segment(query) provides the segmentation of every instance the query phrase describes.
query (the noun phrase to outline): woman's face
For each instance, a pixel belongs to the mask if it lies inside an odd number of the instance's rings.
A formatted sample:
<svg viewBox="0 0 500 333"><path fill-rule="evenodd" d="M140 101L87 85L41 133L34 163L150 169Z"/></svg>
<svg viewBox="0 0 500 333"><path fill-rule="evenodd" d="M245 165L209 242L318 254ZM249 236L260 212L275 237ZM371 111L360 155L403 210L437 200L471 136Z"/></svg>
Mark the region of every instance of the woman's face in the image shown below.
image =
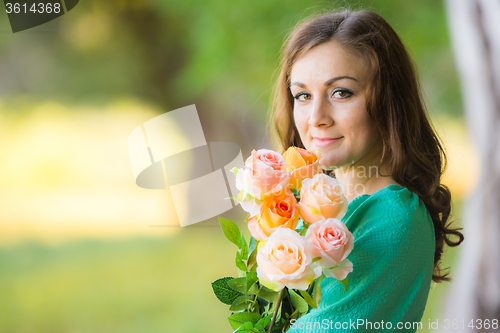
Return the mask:
<svg viewBox="0 0 500 333"><path fill-rule="evenodd" d="M325 169L330 169L347 165L361 165L368 166L380 156L381 141L379 133L374 122L368 114L366 108L365 92L368 86L369 67L366 61L362 56L349 52L333 40L319 45L310 50L295 62L291 71L291 92L294 97L294 113L295 124L306 150L318 149L324 158L320 161Z"/></svg>

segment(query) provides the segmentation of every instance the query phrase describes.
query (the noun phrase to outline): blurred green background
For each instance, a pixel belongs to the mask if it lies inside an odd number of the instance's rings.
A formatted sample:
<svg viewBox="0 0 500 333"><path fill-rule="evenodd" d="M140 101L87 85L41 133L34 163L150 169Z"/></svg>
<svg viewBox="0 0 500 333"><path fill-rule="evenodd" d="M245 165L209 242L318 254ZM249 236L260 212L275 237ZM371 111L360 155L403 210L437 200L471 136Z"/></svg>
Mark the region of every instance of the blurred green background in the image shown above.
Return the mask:
<svg viewBox="0 0 500 333"><path fill-rule="evenodd" d="M451 188L454 200L454 218L460 220L461 203L475 183L478 171L477 159L467 136L462 113L458 80L451 51L444 5L436 0L401 1L397 0L346 1L258 0L236 2L209 0L121 0L109 1L85 0L61 18L30 30L12 34L6 13L0 15L0 295L0 332L107 332L231 332L227 319L230 310L213 296L210 283L219 277L236 275L233 259L235 248L224 237L215 219L183 228L177 226L168 191L142 189L135 185L128 154L127 137L133 129L159 114L196 103L207 141L234 142L241 147L245 158L255 149L272 147L266 128L267 112L281 45L288 32L301 19L310 14L339 8L370 9L382 15L400 35L416 62L433 122L448 149L449 163L445 181ZM439 318L448 284L444 283L432 288L423 321L425 332L428 321ZM238 207L222 216L236 220L243 230L245 213ZM455 251L446 251L444 267L451 266L456 258Z"/></svg>

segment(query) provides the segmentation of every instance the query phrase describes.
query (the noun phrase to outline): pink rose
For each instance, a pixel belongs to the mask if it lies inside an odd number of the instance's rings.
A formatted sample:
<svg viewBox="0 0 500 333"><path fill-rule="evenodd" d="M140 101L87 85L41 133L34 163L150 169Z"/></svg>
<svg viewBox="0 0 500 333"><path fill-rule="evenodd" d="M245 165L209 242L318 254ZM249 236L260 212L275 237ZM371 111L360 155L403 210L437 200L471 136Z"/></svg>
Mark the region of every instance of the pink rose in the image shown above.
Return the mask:
<svg viewBox="0 0 500 333"><path fill-rule="evenodd" d="M352 234L347 228L344 223L337 219L331 218L319 221L309 226L305 236L311 244L312 248L312 253L314 257L322 257L317 263L323 268L325 276L333 277L339 280L343 280L353 269L353 265L347 258L353 248L354 242L354 238Z"/></svg>
<svg viewBox="0 0 500 333"><path fill-rule="evenodd" d="M253 187L255 190L253 196L259 199L261 195L267 193L272 190L278 185L284 186L288 182L290 175L289 173L285 172L285 161L282 155L271 150L261 149L257 151L253 150L251 156L246 160L245 165L246 169L251 171L251 174L253 178Z"/></svg>
<svg viewBox="0 0 500 333"><path fill-rule="evenodd" d="M343 194L342 185L335 179L325 174L317 174L312 178L305 179L302 183L302 188L300 194L300 201L298 205L301 217L305 222L310 224L328 218L336 218L340 219L346 214L348 203Z"/></svg>
<svg viewBox="0 0 500 333"><path fill-rule="evenodd" d="M291 175L285 171L285 160L280 154L271 150L261 149L257 151L253 150L251 156L246 160L244 169L233 169L236 175L236 186L240 191L238 196L238 200L244 210L250 213L250 217L254 216L259 213L262 206L261 197L265 194L277 192L287 185Z"/></svg>
<svg viewBox="0 0 500 333"><path fill-rule="evenodd" d="M305 237L301 236L295 231L288 229L277 229L259 250L256 257L257 263L257 268L256 272L260 282L265 286L273 290L278 291L285 287L302 290L306 290L315 278L321 276L321 267L315 265L316 269L313 268L312 262L313 256L311 250L311 246Z"/></svg>

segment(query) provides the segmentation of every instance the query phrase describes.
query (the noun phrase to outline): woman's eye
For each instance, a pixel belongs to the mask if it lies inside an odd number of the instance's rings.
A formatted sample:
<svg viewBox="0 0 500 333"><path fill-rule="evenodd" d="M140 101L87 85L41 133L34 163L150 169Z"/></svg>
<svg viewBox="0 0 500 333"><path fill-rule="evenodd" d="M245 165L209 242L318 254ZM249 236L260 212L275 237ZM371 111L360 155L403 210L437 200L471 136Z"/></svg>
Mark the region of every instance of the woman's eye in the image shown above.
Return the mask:
<svg viewBox="0 0 500 333"><path fill-rule="evenodd" d="M294 96L294 99L300 101L304 101L309 100L311 99L311 95L307 93L302 92L304 93L300 93Z"/></svg>
<svg viewBox="0 0 500 333"><path fill-rule="evenodd" d="M333 97L341 99L347 98L354 94L350 91L346 89L338 89L333 92Z"/></svg>

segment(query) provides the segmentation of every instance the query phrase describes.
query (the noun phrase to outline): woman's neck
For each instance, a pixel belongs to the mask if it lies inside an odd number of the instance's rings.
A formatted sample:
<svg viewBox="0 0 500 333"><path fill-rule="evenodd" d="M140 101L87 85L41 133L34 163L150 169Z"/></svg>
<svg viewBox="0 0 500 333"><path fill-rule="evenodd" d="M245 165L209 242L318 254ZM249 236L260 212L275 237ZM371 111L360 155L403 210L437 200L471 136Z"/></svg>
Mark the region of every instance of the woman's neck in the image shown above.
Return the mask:
<svg viewBox="0 0 500 333"><path fill-rule="evenodd" d="M399 185L390 175L389 168L385 165L381 167L377 165L366 166L364 165L358 166L350 165L335 169L335 173L336 179L342 184L345 198L350 202L357 197L364 194L372 194L385 187L392 184Z"/></svg>

